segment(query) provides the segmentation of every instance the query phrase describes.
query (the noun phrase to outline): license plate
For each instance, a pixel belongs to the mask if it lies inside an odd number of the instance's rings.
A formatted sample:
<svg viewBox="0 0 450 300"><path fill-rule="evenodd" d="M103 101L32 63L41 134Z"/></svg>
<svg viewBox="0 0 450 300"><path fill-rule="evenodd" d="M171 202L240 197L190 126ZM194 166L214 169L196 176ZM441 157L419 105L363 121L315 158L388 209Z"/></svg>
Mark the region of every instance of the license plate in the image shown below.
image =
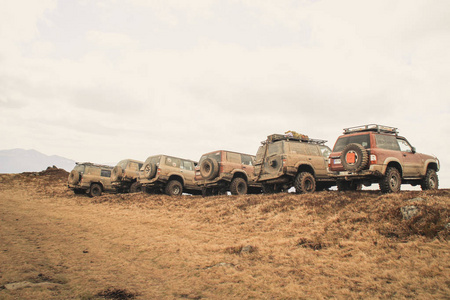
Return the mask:
<svg viewBox="0 0 450 300"><path fill-rule="evenodd" d="M341 164L341 159L334 159L334 164Z"/></svg>

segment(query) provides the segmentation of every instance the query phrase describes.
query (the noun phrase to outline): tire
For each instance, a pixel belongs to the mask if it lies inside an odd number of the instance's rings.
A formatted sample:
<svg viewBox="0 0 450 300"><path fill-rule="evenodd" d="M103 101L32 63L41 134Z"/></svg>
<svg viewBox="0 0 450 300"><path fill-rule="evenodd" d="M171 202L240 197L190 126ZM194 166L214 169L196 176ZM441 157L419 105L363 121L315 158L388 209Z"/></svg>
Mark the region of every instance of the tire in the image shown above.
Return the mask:
<svg viewBox="0 0 450 300"><path fill-rule="evenodd" d="M216 177L219 171L219 166L217 161L213 159L209 158L206 158L200 165L200 172L202 177L207 180L210 180Z"/></svg>
<svg viewBox="0 0 450 300"><path fill-rule="evenodd" d="M346 146L343 150L340 157L343 166L345 170L350 171L357 172L363 169L367 166L369 159L368 153L366 149L362 145L355 143L351 143Z"/></svg>
<svg viewBox="0 0 450 300"><path fill-rule="evenodd" d="M94 183L90 187L88 195L91 197L101 196L102 192L102 188L100 184Z"/></svg>
<svg viewBox="0 0 450 300"><path fill-rule="evenodd" d="M137 182L135 182L131 184L129 192L131 193L135 193L142 192L143 188L142 190L142 185Z"/></svg>
<svg viewBox="0 0 450 300"><path fill-rule="evenodd" d="M81 177L79 172L75 170L72 170L69 175L68 180L69 183L73 185L79 184L77 183L80 181L80 177Z"/></svg>
<svg viewBox="0 0 450 300"><path fill-rule="evenodd" d="M112 171L111 174L111 181L121 181L119 180L123 177L122 176L123 171L121 166L115 166Z"/></svg>
<svg viewBox="0 0 450 300"><path fill-rule="evenodd" d="M307 172L300 172L302 173L298 173L296 177L294 182L294 186L296 191L296 193L313 193L316 189L316 182L314 177L311 173Z"/></svg>
<svg viewBox="0 0 450 300"><path fill-rule="evenodd" d="M156 164L152 163L149 163L144 165L144 172L143 170L144 176L145 178L150 179L154 177L155 177L157 171Z"/></svg>
<svg viewBox="0 0 450 300"><path fill-rule="evenodd" d="M181 196L183 192L183 187L181 183L177 180L173 180L169 181L165 188L165 193L170 196Z"/></svg>
<svg viewBox="0 0 450 300"><path fill-rule="evenodd" d="M393 167L388 167L386 171L386 173L380 181L379 183L380 189L383 193L396 193L400 191L402 180L400 173L397 168Z"/></svg>
<svg viewBox="0 0 450 300"><path fill-rule="evenodd" d="M432 169L428 169L424 179L422 180L421 185L422 190L437 190L439 185L439 180L436 171Z"/></svg>
<svg viewBox="0 0 450 300"><path fill-rule="evenodd" d="M237 177L233 179L230 185L230 191L232 195L243 195L247 194L248 187L247 184L246 180L240 177Z"/></svg>

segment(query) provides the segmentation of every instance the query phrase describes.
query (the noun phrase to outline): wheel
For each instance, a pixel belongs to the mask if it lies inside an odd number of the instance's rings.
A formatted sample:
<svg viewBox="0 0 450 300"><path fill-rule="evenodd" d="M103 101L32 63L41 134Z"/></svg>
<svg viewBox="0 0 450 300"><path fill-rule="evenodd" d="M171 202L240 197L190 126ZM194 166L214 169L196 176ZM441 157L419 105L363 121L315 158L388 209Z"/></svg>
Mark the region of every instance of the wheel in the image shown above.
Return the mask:
<svg viewBox="0 0 450 300"><path fill-rule="evenodd" d="M213 159L209 158L205 158L200 165L200 173L203 178L207 180L214 179L217 175L219 170L219 166L217 161Z"/></svg>
<svg viewBox="0 0 450 300"><path fill-rule="evenodd" d="M390 168L387 168L386 173L380 181L379 186L380 186L380 190L384 193L395 193L400 191L401 184L402 180L400 173L397 168L392 167L388 167Z"/></svg>
<svg viewBox="0 0 450 300"><path fill-rule="evenodd" d="M72 170L69 175L68 180L69 183L73 185L79 184L77 183L80 181L80 177L81 177L79 172L75 170Z"/></svg>
<svg viewBox="0 0 450 300"><path fill-rule="evenodd" d="M357 172L361 170L368 165L369 158L368 153L366 149L362 145L355 143L351 143L346 146L343 150L340 157L343 166L345 170Z"/></svg>
<svg viewBox="0 0 450 300"><path fill-rule="evenodd" d="M422 180L421 185L422 190L437 190L438 188L439 182L438 177L436 171L432 169L428 169L424 179Z"/></svg>
<svg viewBox="0 0 450 300"><path fill-rule="evenodd" d="M111 181L119 181L122 177L122 175L123 171L121 166L115 166L112 171L111 174Z"/></svg>
<svg viewBox="0 0 450 300"><path fill-rule="evenodd" d="M247 184L246 180L240 177L237 177L233 179L230 186L230 191L232 195L242 195L247 194Z"/></svg>
<svg viewBox="0 0 450 300"><path fill-rule="evenodd" d="M181 183L177 180L172 180L168 182L165 189L165 193L170 196L181 196L183 191L183 187Z"/></svg>
<svg viewBox="0 0 450 300"><path fill-rule="evenodd" d="M150 179L154 177L155 177L157 170L156 165L153 163L147 163L149 164L145 164L143 173L144 173L145 178Z"/></svg>
<svg viewBox="0 0 450 300"><path fill-rule="evenodd" d="M294 186L296 191L296 193L311 193L315 191L316 187L316 182L314 177L311 173L307 172L300 172L302 173L298 173L296 177L294 182Z"/></svg>
<svg viewBox="0 0 450 300"><path fill-rule="evenodd" d="M93 183L90 188L88 193L90 197L92 197L101 196L102 192L102 188L99 184L95 183Z"/></svg>
<svg viewBox="0 0 450 300"><path fill-rule="evenodd" d="M135 193L142 192L142 185L137 182L135 182L131 184L130 189L130 193Z"/></svg>

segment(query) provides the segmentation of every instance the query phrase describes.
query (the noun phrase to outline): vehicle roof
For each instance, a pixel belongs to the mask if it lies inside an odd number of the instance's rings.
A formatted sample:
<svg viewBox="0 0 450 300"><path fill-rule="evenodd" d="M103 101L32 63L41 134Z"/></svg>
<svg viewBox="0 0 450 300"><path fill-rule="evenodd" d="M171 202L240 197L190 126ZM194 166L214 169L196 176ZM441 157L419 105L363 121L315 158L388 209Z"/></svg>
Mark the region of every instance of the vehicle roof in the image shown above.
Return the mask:
<svg viewBox="0 0 450 300"><path fill-rule="evenodd" d="M143 163L143 162L138 160L132 159L123 159L119 161L119 163L123 161L130 161L139 163Z"/></svg>
<svg viewBox="0 0 450 300"><path fill-rule="evenodd" d="M161 156L174 158L183 160L187 161L191 161L192 162L197 163L196 161L189 159L178 157L171 155L157 154L159 155L155 155L149 156L146 160L146 162L149 158Z"/></svg>
<svg viewBox="0 0 450 300"><path fill-rule="evenodd" d="M103 168L108 168L113 169L114 167L106 165L92 163L90 162L76 162L76 165L82 165L98 167Z"/></svg>
<svg viewBox="0 0 450 300"><path fill-rule="evenodd" d="M213 151L206 153L202 154L202 156L212 154L218 152L226 152L238 154L250 156L255 156L250 154L238 152L225 150L215 150L217 151Z"/></svg>

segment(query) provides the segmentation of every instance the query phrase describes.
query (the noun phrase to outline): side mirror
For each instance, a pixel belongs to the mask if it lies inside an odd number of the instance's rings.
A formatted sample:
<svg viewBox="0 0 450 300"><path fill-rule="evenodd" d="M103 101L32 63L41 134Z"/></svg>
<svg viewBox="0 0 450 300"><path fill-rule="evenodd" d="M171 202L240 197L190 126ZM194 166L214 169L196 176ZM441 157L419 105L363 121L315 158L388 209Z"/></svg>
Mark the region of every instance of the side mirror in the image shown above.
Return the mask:
<svg viewBox="0 0 450 300"><path fill-rule="evenodd" d="M416 153L416 148L414 147L412 147L412 152L413 154Z"/></svg>

